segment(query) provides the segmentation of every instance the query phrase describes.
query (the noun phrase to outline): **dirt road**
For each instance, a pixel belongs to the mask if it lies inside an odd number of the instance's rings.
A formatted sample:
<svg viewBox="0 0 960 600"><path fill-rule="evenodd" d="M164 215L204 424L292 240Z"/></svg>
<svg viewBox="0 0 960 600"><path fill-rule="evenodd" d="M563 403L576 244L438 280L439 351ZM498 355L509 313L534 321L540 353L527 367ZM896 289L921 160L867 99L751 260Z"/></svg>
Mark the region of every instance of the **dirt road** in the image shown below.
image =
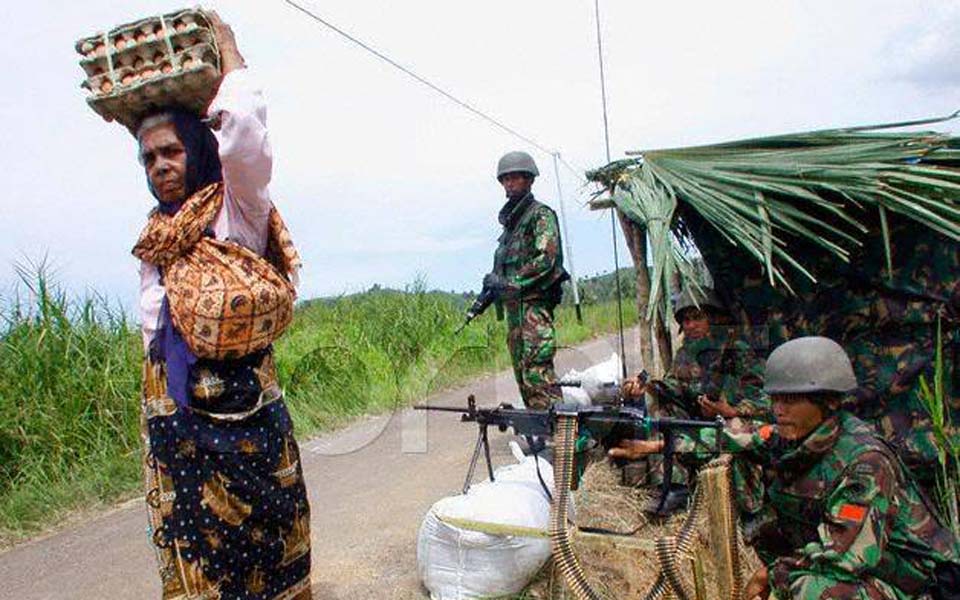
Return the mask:
<svg viewBox="0 0 960 600"><path fill-rule="evenodd" d="M460 424L454 415L433 414L428 418L422 413L406 410L366 420L341 431L302 442L303 465L311 503L314 598L330 600L426 598L416 572L416 535L423 515L437 499L460 491L476 433L475 427ZM0 599L37 600L157 599L159 588L154 559L145 535L145 513L140 500L132 501L86 523L0 553ZM429 404L464 404L467 393L474 393L481 406L516 400L516 386L511 373L505 372L473 381L465 387L436 394L428 399ZM606 337L558 353L558 372L584 367L609 357L619 347L615 337ZM505 434L493 433L491 440L498 465L511 460ZM632 332L626 348L636 348Z"/></svg>

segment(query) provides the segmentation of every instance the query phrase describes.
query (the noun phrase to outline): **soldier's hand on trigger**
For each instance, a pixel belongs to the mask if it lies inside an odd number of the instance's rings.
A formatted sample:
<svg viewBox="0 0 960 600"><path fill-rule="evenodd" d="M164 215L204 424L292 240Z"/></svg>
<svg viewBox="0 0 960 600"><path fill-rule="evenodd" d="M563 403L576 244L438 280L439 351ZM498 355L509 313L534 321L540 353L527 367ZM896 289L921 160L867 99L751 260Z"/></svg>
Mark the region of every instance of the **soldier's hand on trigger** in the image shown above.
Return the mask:
<svg viewBox="0 0 960 600"><path fill-rule="evenodd" d="M639 376L635 376L624 381L621 389L625 398L630 399L641 399L645 393L647 384L641 380Z"/></svg>
<svg viewBox="0 0 960 600"><path fill-rule="evenodd" d="M662 452L664 445L663 440L623 440L615 447L611 448L608 452L608 457L616 459L636 460L651 454Z"/></svg>
<svg viewBox="0 0 960 600"><path fill-rule="evenodd" d="M717 400L712 400L705 394L698 396L697 401L702 410L707 417L714 417L719 415L725 418L732 418L737 416L736 410L722 397Z"/></svg>
<svg viewBox="0 0 960 600"><path fill-rule="evenodd" d="M507 288L507 283L504 277L503 277L497 273L489 273L483 277L483 287L493 290L497 295L501 295Z"/></svg>
<svg viewBox="0 0 960 600"><path fill-rule="evenodd" d="M205 11L213 31L214 35L220 55L220 63L222 76L226 76L231 71L245 67L245 63L243 58L238 49L234 33L231 27L223 21L215 11Z"/></svg>

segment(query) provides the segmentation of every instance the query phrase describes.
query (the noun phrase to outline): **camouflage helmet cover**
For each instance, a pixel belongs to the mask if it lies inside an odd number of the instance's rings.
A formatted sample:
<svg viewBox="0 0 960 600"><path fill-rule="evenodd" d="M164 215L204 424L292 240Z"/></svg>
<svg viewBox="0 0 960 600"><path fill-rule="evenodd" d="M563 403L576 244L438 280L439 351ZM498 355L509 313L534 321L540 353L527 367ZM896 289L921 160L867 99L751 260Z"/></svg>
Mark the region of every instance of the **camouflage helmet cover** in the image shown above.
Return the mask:
<svg viewBox="0 0 960 600"><path fill-rule="evenodd" d="M825 337L811 336L798 338L787 342L774 349L767 360L764 377L764 391L769 394L796 394L821 392L844 393L850 392L857 387L857 382L850 359L842 347L837 342Z"/></svg>
<svg viewBox="0 0 960 600"><path fill-rule="evenodd" d="M681 316L684 311L691 308L711 308L719 312L725 312L728 310L726 306L713 289L708 287L701 287L698 291L691 288L683 290L676 302L674 309L674 316L677 322L681 324Z"/></svg>
<svg viewBox="0 0 960 600"><path fill-rule="evenodd" d="M512 151L504 155L499 159L497 167L497 178L499 181L501 177L509 173L526 173L534 177L539 176L539 172L535 162L531 155L522 151Z"/></svg>

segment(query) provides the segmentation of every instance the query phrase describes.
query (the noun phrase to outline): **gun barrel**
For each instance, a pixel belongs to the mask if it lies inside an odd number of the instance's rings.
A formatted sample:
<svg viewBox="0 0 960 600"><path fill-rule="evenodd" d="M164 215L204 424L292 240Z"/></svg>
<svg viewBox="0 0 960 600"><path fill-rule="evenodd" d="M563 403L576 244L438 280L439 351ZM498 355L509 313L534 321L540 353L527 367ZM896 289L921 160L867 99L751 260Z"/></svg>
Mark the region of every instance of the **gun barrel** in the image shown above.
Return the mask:
<svg viewBox="0 0 960 600"><path fill-rule="evenodd" d="M723 428L723 421L708 421L681 419L666 417L655 417L650 419L650 424L655 427L664 428L698 429L702 428Z"/></svg>
<svg viewBox="0 0 960 600"><path fill-rule="evenodd" d="M413 408L414 410L437 411L447 412L468 413L470 408L466 407L460 407L440 406L418 405L414 405Z"/></svg>

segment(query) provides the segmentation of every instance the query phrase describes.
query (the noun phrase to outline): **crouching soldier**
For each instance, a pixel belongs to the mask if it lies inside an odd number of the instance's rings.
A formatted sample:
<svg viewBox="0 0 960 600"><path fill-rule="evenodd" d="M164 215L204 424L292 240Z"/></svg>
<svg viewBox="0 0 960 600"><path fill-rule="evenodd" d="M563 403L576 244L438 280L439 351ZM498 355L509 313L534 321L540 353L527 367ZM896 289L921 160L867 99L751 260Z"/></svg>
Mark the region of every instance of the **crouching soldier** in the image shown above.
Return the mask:
<svg viewBox="0 0 960 600"><path fill-rule="evenodd" d="M670 370L662 380L642 381L638 378L627 380L622 388L625 397L640 401L647 392L655 399L657 415L686 419L709 420L719 415L732 422L731 426L747 428L755 422L771 421L769 398L762 392L763 364L746 342L739 338L731 315L726 306L713 289L705 288L700 292L685 290L676 303L674 313L683 335L683 343L677 351ZM686 507L688 499L688 468L696 468L700 462L686 460L684 467L673 469L671 485L667 497L654 499L646 508L646 512L662 518ZM761 502L762 488L759 469L740 461L735 461L734 481L738 488L737 502L742 515L751 514L757 511ZM662 469L654 460L649 483L659 485L662 480Z"/></svg>
<svg viewBox="0 0 960 600"><path fill-rule="evenodd" d="M849 358L837 343L822 337L804 337L787 342L773 351L766 363L764 388L772 397L775 422L747 435L723 431L723 446L769 468L773 479L767 488L765 510L769 518L754 540L764 564L752 577L745 597L805 600L840 599L907 599L929 594L934 599L956 598L960 587L960 550L957 538L939 522L936 513L905 472L894 452L864 423L839 407L844 396L858 386ZM613 456L631 458L657 451L663 442L634 440L610 451ZM682 450L695 452L716 433L711 431L682 441Z"/></svg>

